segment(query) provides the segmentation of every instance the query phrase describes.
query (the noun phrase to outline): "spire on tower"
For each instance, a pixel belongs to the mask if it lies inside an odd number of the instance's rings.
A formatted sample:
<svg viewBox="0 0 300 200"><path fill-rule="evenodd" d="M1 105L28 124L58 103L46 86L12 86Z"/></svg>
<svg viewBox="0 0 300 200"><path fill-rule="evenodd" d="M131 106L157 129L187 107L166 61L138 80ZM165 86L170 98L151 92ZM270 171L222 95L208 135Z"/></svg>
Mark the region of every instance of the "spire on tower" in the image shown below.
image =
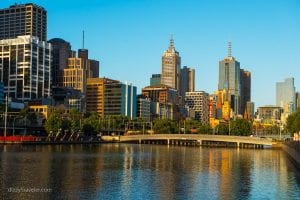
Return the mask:
<svg viewBox="0 0 300 200"><path fill-rule="evenodd" d="M232 45L230 41L228 43L228 57L232 57Z"/></svg>
<svg viewBox="0 0 300 200"><path fill-rule="evenodd" d="M83 32L83 38L82 45L82 49L84 49L84 38L85 40L84 35L84 29Z"/></svg>
<svg viewBox="0 0 300 200"><path fill-rule="evenodd" d="M171 34L170 39L170 46L168 47L173 48L174 48L174 43L173 34Z"/></svg>

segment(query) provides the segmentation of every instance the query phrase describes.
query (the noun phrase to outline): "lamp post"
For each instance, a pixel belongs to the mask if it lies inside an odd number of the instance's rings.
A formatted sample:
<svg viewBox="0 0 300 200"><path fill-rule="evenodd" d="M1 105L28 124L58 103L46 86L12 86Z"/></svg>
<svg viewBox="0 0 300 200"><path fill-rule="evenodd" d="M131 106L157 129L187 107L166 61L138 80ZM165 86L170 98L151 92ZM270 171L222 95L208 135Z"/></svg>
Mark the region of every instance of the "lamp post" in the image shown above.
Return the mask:
<svg viewBox="0 0 300 200"><path fill-rule="evenodd" d="M13 121L13 137L15 133L15 120L19 117L15 117Z"/></svg>

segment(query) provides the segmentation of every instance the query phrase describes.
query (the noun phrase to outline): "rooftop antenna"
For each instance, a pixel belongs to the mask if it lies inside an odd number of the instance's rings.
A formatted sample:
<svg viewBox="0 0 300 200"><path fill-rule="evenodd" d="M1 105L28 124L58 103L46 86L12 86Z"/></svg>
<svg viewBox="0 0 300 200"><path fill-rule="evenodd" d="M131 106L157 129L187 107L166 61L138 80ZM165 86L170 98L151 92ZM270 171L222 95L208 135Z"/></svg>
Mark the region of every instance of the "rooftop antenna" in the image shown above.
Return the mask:
<svg viewBox="0 0 300 200"><path fill-rule="evenodd" d="M232 44L229 40L228 45L228 57L232 57Z"/></svg>
<svg viewBox="0 0 300 200"><path fill-rule="evenodd" d="M84 35L84 29L83 31L83 36L82 47L84 50L84 38L85 40Z"/></svg>

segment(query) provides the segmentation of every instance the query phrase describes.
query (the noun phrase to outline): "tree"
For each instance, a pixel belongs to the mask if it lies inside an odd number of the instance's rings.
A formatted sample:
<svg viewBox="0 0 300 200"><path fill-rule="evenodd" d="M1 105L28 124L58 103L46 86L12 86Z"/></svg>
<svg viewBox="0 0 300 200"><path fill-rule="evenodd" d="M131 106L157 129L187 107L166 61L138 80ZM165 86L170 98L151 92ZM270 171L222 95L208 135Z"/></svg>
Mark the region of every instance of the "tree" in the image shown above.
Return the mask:
<svg viewBox="0 0 300 200"><path fill-rule="evenodd" d="M212 134L212 130L209 125L202 125L198 128L197 132L200 134Z"/></svg>
<svg viewBox="0 0 300 200"><path fill-rule="evenodd" d="M101 131L101 126L98 114L94 112L92 113L88 116L88 117L84 119L83 124L83 130L85 134L96 134Z"/></svg>
<svg viewBox="0 0 300 200"><path fill-rule="evenodd" d="M45 126L46 131L49 135L53 133L57 133L61 130L63 122L62 117L61 112L60 112L57 110L56 110L52 112L49 116L45 123L44 128Z"/></svg>
<svg viewBox="0 0 300 200"><path fill-rule="evenodd" d="M37 117L36 113L32 112L31 113L28 107L23 109L19 112L19 115L21 118L24 124L26 124L28 126L36 125L37 123Z"/></svg>
<svg viewBox="0 0 300 200"><path fill-rule="evenodd" d="M191 131L197 129L201 126L201 123L199 121L195 120L186 120L184 123L185 133L189 134L193 132Z"/></svg>
<svg viewBox="0 0 300 200"><path fill-rule="evenodd" d="M162 134L167 134L174 133L178 132L178 129L175 122L171 120L167 119L156 119L154 122L153 129L155 133Z"/></svg>
<svg viewBox="0 0 300 200"><path fill-rule="evenodd" d="M229 128L228 124L220 124L216 127L217 131L217 134L220 135L229 135Z"/></svg>
<svg viewBox="0 0 300 200"><path fill-rule="evenodd" d="M70 125L70 131L72 134L77 133L79 133L81 129L81 123L82 117L82 113L81 113L74 109L71 109L69 113Z"/></svg>
<svg viewBox="0 0 300 200"><path fill-rule="evenodd" d="M232 135L247 136L251 135L252 130L250 122L246 121L248 120L242 119L237 119L235 120L230 122L230 135Z"/></svg>
<svg viewBox="0 0 300 200"><path fill-rule="evenodd" d="M287 124L286 127L289 132L292 133L292 134L300 131L300 109L297 110L297 111L292 114L288 116L287 120Z"/></svg>

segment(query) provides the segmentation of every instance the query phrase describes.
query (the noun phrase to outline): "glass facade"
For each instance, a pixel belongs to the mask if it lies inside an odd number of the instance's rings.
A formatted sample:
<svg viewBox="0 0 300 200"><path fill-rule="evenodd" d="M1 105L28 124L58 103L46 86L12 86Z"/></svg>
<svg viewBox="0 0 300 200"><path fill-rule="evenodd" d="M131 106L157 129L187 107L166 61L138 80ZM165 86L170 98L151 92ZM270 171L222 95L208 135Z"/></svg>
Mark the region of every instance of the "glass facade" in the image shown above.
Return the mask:
<svg viewBox="0 0 300 200"><path fill-rule="evenodd" d="M186 66L185 66L181 69L180 78L180 95L183 97L185 97L185 93L187 92L191 92L195 91L195 69L189 68Z"/></svg>
<svg viewBox="0 0 300 200"><path fill-rule="evenodd" d="M277 82L276 85L276 105L282 107L284 110L284 112L291 113L295 111L296 109L296 96L294 82L294 78L290 77L292 78L286 78L284 82Z"/></svg>
<svg viewBox="0 0 300 200"><path fill-rule="evenodd" d="M126 83L121 85L121 96L122 94L121 113L122 115L130 117L130 119L136 118L136 114L137 98L136 93L137 95L137 88L131 84L130 85Z"/></svg>
<svg viewBox="0 0 300 200"><path fill-rule="evenodd" d="M161 84L161 74L152 74L152 77L150 79L150 86L158 85Z"/></svg>
<svg viewBox="0 0 300 200"><path fill-rule="evenodd" d="M241 92L240 70L240 63L233 58L234 57L226 57L225 59L219 62L219 77L218 90L227 90L229 93L229 95L233 95L232 101L231 103L233 111L237 114L241 114L240 100Z"/></svg>

